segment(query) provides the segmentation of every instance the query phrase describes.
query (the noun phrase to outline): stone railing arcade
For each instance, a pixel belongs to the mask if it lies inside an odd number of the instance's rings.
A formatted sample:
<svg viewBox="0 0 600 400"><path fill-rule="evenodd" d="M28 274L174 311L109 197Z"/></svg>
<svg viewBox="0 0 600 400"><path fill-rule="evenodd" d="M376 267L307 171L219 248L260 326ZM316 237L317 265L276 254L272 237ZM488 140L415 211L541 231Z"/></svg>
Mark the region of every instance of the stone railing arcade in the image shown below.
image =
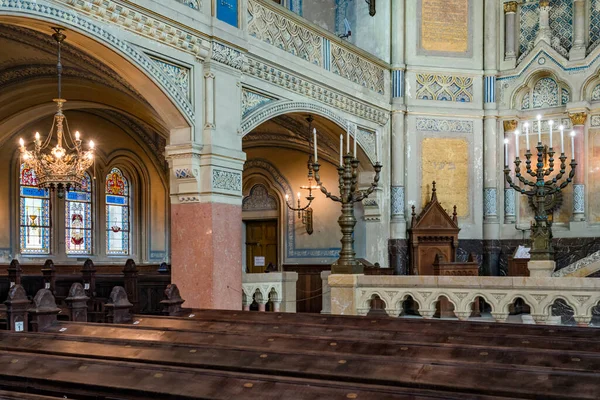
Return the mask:
<svg viewBox="0 0 600 400"><path fill-rule="evenodd" d="M371 309L373 299L381 300L385 305L385 311L389 316L398 317L402 314L404 301L411 297L418 306L418 313L424 318L432 318L436 312L437 303L443 295L454 307L454 314L461 320L468 320L472 314L473 303L481 297L490 306L493 319L498 322L505 322L509 315L509 309L519 297L530 307L530 315L537 324L549 323L553 318L552 309L557 300L565 303L573 310L573 319L581 326L588 326L592 318L593 309L600 301L600 280L589 278L551 278L509 277L394 276L338 275L330 275L328 279L331 298L331 314L358 315L366 315Z"/></svg>
<svg viewBox="0 0 600 400"><path fill-rule="evenodd" d="M266 305L270 300L273 305L272 311L277 312L296 312L296 283L299 275L295 272L272 272L270 273L264 273L244 274L242 287L243 293L243 311L250 311L250 306L255 300L258 305L259 311L266 312Z"/></svg>

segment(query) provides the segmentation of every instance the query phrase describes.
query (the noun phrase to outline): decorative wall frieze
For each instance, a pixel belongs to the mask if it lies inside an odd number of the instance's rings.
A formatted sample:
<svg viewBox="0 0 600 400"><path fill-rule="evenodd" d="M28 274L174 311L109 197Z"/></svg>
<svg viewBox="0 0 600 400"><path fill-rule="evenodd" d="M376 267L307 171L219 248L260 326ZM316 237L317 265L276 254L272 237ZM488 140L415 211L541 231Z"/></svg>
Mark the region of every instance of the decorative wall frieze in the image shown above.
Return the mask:
<svg viewBox="0 0 600 400"><path fill-rule="evenodd" d="M276 100L276 98L255 91L247 88L242 88L242 117L245 117L252 112L262 106Z"/></svg>
<svg viewBox="0 0 600 400"><path fill-rule="evenodd" d="M182 168L180 169L175 169L175 173L176 179L193 179L197 177L199 172L195 169L193 170L189 168Z"/></svg>
<svg viewBox="0 0 600 400"><path fill-rule="evenodd" d="M151 14L140 9L131 7L126 4L103 0L96 0L92 2L84 0L53 0L59 3L93 18L112 25L116 25L124 29L134 33L162 43L203 59L208 56L210 43L206 38L202 37L178 24L174 24L168 18L155 14ZM25 0L1 0L7 3L31 3ZM69 14L68 18L71 19L77 16Z"/></svg>
<svg viewBox="0 0 600 400"><path fill-rule="evenodd" d="M242 188L242 175L238 172L228 171L217 169L213 169L212 174L212 188L217 189L235 192L241 192Z"/></svg>
<svg viewBox="0 0 600 400"><path fill-rule="evenodd" d="M390 116L389 112L383 109L373 107L362 102L353 99L343 94L322 85L317 84L305 79L258 60L249 57L249 65L248 74L276 85L282 87L287 90L297 93L325 104L349 113L361 118L375 122L382 126L386 124Z"/></svg>
<svg viewBox="0 0 600 400"><path fill-rule="evenodd" d="M211 53L210 58L218 62L229 66L238 70L243 71L247 64L247 59L243 52L225 45L218 42L212 42Z"/></svg>
<svg viewBox="0 0 600 400"><path fill-rule="evenodd" d="M144 53L91 20L83 17L64 9L27 0L0 0L0 9L8 10L16 13L33 14L53 19L59 19L67 26L73 26L99 39L127 55L130 59L162 86L166 92L170 95L182 111L193 121L194 117L194 111L190 102L175 83ZM90 3L80 0L57 0L58 2L87 15L113 25L123 23L122 18L106 18L107 11L112 16L116 9L108 11L107 4L111 2L106 1L92 8ZM160 41L160 37L148 36L155 40ZM159 23L152 19L152 26ZM123 9L116 15L122 15ZM144 32L149 29L139 29ZM150 20L146 19L145 24Z"/></svg>
<svg viewBox="0 0 600 400"><path fill-rule="evenodd" d="M186 203L198 203L200 202L200 198L197 196L179 196L178 199L179 203L183 204Z"/></svg>
<svg viewBox="0 0 600 400"><path fill-rule="evenodd" d="M465 120L451 120L435 118L417 118L416 123L416 127L417 131L436 132L463 133L474 133L474 128L473 121Z"/></svg>
<svg viewBox="0 0 600 400"><path fill-rule="evenodd" d="M419 100L429 100L459 102L473 102L473 77L455 76L436 74L422 74L420 73L416 75L416 98Z"/></svg>

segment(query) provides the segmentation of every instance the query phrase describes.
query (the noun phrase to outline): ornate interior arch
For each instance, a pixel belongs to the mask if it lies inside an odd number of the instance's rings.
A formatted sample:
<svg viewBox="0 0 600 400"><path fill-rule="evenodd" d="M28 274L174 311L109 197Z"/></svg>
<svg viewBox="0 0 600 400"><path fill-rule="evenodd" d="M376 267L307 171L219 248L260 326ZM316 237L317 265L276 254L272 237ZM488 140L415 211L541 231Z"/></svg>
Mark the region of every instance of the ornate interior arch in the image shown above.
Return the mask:
<svg viewBox="0 0 600 400"><path fill-rule="evenodd" d="M512 107L524 111L557 107L564 107L572 98L573 91L567 82L563 81L551 70L544 69L536 71L529 76L522 85L515 90L511 102Z"/></svg>

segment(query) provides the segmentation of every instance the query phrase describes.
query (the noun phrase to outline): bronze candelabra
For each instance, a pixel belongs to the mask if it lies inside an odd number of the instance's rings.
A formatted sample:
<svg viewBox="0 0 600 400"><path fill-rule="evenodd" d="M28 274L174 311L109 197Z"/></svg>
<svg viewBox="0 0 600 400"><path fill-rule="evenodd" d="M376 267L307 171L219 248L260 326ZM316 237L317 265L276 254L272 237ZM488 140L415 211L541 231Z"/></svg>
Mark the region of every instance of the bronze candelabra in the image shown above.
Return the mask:
<svg viewBox="0 0 600 400"><path fill-rule="evenodd" d="M322 192L331 200L341 203L342 209L338 222L343 235L341 241L342 246L338 260L332 265L331 272L334 274L363 274L363 265L355 259L353 232L357 221L354 214L354 204L361 201L369 196L374 190L377 187L382 166L378 160L373 166L375 173L374 179L369 188L365 190L358 190L358 173L359 161L356 157L356 149L353 156L349 151L343 156L343 164L338 166L339 184L340 196L332 195L322 184L319 173L320 165L317 161L313 165L315 179Z"/></svg>
<svg viewBox="0 0 600 400"><path fill-rule="evenodd" d="M544 154L544 146L541 141L541 135L537 147L537 161L534 171L531 167L531 160L532 154L528 148L525 154L526 172L536 180L527 180L520 172L521 161L518 155L518 144L515 162L515 177L526 187L522 188L519 184L514 182L510 176L510 169L508 165L507 146L507 141L505 140L506 151L504 172L507 183L516 191L529 197L533 200L535 212L535 220L531 227L531 248L530 252L531 260L554 260L554 251L552 243L552 236L551 223L548 218L547 206L551 198L563 190L573 180L577 163L576 163L573 149L569 175L563 182L559 183L566 171L566 158L563 145L561 154L559 158L561 162L559 171L553 178L546 180L554 171L554 152L551 139L547 153L549 157L548 168L544 168L545 159ZM561 143L562 141L562 125L561 127ZM572 132L572 147L574 142ZM532 189L527 189L528 185Z"/></svg>

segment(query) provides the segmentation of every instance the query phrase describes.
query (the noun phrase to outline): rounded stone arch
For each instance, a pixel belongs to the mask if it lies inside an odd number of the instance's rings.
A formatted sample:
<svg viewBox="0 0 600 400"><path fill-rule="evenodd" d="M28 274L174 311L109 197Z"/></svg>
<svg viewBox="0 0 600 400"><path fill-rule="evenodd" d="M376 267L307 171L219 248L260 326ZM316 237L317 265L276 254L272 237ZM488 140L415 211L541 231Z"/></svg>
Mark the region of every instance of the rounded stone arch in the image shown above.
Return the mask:
<svg viewBox="0 0 600 400"><path fill-rule="evenodd" d="M593 102L600 101L600 67L598 67L595 72L588 77L584 82L582 86L581 92L581 96L580 100L585 101Z"/></svg>
<svg viewBox="0 0 600 400"><path fill-rule="evenodd" d="M418 297L413 292L409 291L408 292L404 292L401 296L396 302L396 309L403 309L403 305L406 300L410 297L417 305L419 309L421 309L424 302L418 299Z"/></svg>
<svg viewBox="0 0 600 400"><path fill-rule="evenodd" d="M454 306L454 310L458 312L460 303L459 300L458 302L455 296L451 296L451 293L445 292L441 291L443 292L436 293L429 305L430 310L431 309L435 309L436 303L440 302L440 297L445 297L448 301L450 303Z"/></svg>
<svg viewBox="0 0 600 400"><path fill-rule="evenodd" d="M541 308L542 314L546 315L551 316L552 312L551 308L556 301L560 299L568 306L572 309L575 315L577 315L580 307L573 301L565 296L560 294L556 295L548 298L538 306L542 307Z"/></svg>
<svg viewBox="0 0 600 400"><path fill-rule="evenodd" d="M242 137L250 133L254 129L263 123L271 119L285 114L296 113L308 113L328 119L335 124L341 129L345 131L350 121L338 114L328 107L313 103L307 102L299 102L287 100L279 100L267 104L258 108L243 119L240 128L240 133ZM351 136L356 137L357 142L360 147L365 153L371 162L375 163L375 154L374 143L369 143L358 131L354 133L351 132ZM369 127L365 130L373 131Z"/></svg>
<svg viewBox="0 0 600 400"><path fill-rule="evenodd" d="M171 136L185 132L191 137L195 119L193 106L183 93L148 56L124 40L120 39L100 23L82 16L75 11L68 10L50 5L41 5L33 1L22 0L18 2L10 2L0 7L0 23L19 26L50 35L52 26L60 26L68 30L68 43L107 65L138 90L158 114Z"/></svg>
<svg viewBox="0 0 600 400"><path fill-rule="evenodd" d="M494 313L496 309L499 308L497 302L492 302L490 297L480 292L476 292L470 295L470 300L468 300L466 305L469 310L478 298L482 298L486 303L490 305L492 313L493 311Z"/></svg>
<svg viewBox="0 0 600 400"><path fill-rule="evenodd" d="M563 91L568 91L568 94L571 101L573 100L574 96L573 90L566 81L562 80L556 71L546 68L536 70L531 73L524 79L523 83L514 90L510 102L512 108L524 111L529 111L542 108L533 108L533 92L536 85L541 80L545 78L551 78L556 82L558 89L558 104L551 107L563 107L561 96ZM524 109L524 96L529 95L529 107Z"/></svg>

